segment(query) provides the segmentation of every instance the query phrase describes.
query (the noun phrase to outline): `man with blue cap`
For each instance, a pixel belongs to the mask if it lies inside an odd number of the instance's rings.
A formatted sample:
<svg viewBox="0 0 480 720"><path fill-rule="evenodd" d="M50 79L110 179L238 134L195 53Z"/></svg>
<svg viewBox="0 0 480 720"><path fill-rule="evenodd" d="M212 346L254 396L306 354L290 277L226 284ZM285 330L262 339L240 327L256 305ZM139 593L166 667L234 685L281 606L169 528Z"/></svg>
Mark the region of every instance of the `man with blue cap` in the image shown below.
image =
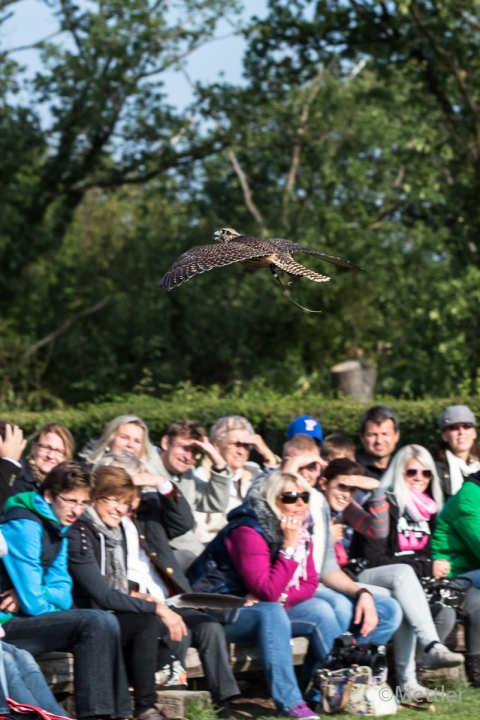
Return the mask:
<svg viewBox="0 0 480 720"><path fill-rule="evenodd" d="M323 431L321 423L314 417L308 415L304 415L295 419L288 427L286 433L286 439L289 440L296 435L300 434L307 435L315 439L320 446L323 440Z"/></svg>

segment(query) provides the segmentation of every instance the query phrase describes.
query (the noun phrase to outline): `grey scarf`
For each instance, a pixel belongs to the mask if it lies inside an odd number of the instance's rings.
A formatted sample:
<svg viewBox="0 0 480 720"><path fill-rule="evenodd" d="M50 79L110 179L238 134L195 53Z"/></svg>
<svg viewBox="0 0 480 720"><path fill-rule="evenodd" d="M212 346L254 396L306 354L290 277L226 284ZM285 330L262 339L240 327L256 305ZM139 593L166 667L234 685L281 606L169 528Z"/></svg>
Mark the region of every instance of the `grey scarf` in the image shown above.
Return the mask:
<svg viewBox="0 0 480 720"><path fill-rule="evenodd" d="M88 507L85 511L95 530L99 533L102 550L102 573L106 578L111 588L119 591L128 594L128 583L125 556L123 546L123 537L121 527L113 528L108 527L101 519L93 507Z"/></svg>
<svg viewBox="0 0 480 720"><path fill-rule="evenodd" d="M256 514L260 527L269 535L272 540L272 544L270 550L272 559L275 559L284 541L284 537L280 525L279 520L274 513L265 499L257 496L252 496L250 503Z"/></svg>

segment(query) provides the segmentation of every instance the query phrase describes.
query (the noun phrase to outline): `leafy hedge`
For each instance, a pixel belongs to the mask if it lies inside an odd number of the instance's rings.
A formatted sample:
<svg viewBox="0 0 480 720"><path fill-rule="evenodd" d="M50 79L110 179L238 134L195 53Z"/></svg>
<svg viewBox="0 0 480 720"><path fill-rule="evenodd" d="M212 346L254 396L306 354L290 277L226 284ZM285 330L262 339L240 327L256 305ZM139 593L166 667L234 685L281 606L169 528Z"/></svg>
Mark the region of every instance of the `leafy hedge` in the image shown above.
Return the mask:
<svg viewBox="0 0 480 720"><path fill-rule="evenodd" d="M136 414L143 418L149 427L152 440L156 443L171 421L186 418L199 419L208 430L218 418L226 415L237 414L247 417L276 452L280 451L286 427L292 419L303 414L313 415L321 421L325 434L338 430L357 439L359 416L368 405L349 399L330 399L314 394L301 394L281 395L266 388L252 388L244 392L239 387L228 395L222 394L216 387L205 390L186 385L162 399L138 395L130 395L118 398L113 401L39 413L24 411L4 412L2 419L19 425L28 436L45 421L54 419L66 425L74 435L80 449L89 438L99 437L107 422L117 415L126 414ZM469 398L430 399L414 401L378 397L375 404L386 404L398 411L401 421L402 445L412 441L429 446L438 436L436 420L444 407L462 402L469 405L476 414L480 415L480 396Z"/></svg>

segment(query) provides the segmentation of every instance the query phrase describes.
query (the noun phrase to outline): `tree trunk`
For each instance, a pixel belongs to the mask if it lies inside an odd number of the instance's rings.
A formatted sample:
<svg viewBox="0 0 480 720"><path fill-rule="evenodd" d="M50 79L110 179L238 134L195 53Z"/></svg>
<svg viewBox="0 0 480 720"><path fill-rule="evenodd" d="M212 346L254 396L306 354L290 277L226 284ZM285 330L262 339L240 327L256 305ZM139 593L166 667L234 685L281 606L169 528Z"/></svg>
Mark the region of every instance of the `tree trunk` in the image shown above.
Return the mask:
<svg viewBox="0 0 480 720"><path fill-rule="evenodd" d="M364 401L373 400L374 389L377 376L377 371L375 367L363 365L358 361L351 360L340 363L332 367L331 370L334 387L340 391L345 396L354 397Z"/></svg>

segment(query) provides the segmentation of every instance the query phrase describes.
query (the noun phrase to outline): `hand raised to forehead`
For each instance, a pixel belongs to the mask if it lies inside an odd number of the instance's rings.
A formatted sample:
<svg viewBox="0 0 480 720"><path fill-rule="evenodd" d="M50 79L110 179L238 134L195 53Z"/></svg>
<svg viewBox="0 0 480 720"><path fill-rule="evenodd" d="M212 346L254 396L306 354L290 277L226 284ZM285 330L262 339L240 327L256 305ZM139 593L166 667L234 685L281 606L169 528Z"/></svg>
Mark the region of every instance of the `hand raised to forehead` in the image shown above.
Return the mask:
<svg viewBox="0 0 480 720"><path fill-rule="evenodd" d="M301 469L314 464L320 465L321 461L320 454L308 451L295 455L286 457L283 462L283 470L286 472L290 472L297 473Z"/></svg>

